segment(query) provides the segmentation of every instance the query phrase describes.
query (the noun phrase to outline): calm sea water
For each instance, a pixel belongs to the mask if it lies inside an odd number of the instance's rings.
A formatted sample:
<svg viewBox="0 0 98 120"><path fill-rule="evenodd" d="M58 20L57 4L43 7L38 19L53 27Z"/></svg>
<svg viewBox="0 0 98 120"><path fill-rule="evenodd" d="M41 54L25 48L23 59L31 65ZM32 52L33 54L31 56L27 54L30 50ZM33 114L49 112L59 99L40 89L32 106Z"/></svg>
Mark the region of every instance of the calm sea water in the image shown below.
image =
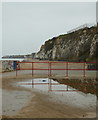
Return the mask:
<svg viewBox="0 0 98 120"><path fill-rule="evenodd" d="M5 60L10 61L8 60L15 61L23 61L25 59L21 58L4 58L0 59L0 60L5 61Z"/></svg>

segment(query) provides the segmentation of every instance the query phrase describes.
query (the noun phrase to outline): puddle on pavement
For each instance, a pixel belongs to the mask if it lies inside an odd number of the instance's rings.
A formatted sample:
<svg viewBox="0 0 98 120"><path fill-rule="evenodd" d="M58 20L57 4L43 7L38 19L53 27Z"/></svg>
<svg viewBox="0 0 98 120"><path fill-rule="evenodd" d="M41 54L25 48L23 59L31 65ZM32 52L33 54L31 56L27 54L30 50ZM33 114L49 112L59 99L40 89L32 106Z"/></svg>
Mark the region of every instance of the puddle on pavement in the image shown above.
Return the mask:
<svg viewBox="0 0 98 120"><path fill-rule="evenodd" d="M74 88L71 87L67 85L58 83L58 82L48 78L38 78L34 79L22 82L17 82L17 86L29 88L32 90L36 90L42 93L45 93L49 95L50 96L49 98L50 102L51 100L59 103L63 103L69 105L80 107L84 109L91 109L97 111L95 110L96 108L96 96L89 93L90 94L86 94L82 92L78 91ZM50 87L50 83L52 84ZM50 91L52 90L52 92L48 92Z"/></svg>
<svg viewBox="0 0 98 120"><path fill-rule="evenodd" d="M34 79L26 81L21 82L17 82L17 86L25 87L30 88L35 88L36 90L47 91L55 91L53 92L58 91L63 91L61 92L66 91L71 90L69 91L77 90L67 85L61 84L56 81L52 80L53 79L43 78L37 78L35 79Z"/></svg>
<svg viewBox="0 0 98 120"><path fill-rule="evenodd" d="M77 107L88 111L96 113L96 96L91 94L86 94L81 92L73 91L71 90L76 90L69 86L62 84L58 83L58 82L51 79L51 80L47 78L39 78L35 79L19 82L12 84L15 86L20 87L24 87L31 90L32 91L37 91L41 93L41 94L43 93L48 95L46 100L48 100L48 101L60 104L68 105ZM17 112L27 105L30 101L33 96L31 96L31 93L26 91L9 91L3 90L2 93L2 98L3 102L2 103L2 107L3 115L13 115L17 114ZM51 92L49 92L49 90L54 90ZM50 87L50 81L52 85ZM62 90L70 90L68 91L64 91ZM58 91L61 90L60 92Z"/></svg>

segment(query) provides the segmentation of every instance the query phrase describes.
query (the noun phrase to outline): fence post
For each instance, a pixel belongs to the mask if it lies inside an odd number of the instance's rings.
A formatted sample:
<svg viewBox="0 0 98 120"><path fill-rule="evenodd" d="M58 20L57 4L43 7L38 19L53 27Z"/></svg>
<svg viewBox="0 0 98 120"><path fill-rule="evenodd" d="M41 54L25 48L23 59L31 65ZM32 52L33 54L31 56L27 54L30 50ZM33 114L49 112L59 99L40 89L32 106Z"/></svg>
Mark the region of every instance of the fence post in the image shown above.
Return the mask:
<svg viewBox="0 0 98 120"><path fill-rule="evenodd" d="M18 63L19 67L19 71L20 69L20 63Z"/></svg>
<svg viewBox="0 0 98 120"><path fill-rule="evenodd" d="M16 78L17 76L17 61L16 63Z"/></svg>
<svg viewBox="0 0 98 120"><path fill-rule="evenodd" d="M34 68L33 67L33 61L32 63L32 76L33 78L34 73L33 72ZM32 88L34 88L34 80L32 79Z"/></svg>
<svg viewBox="0 0 98 120"><path fill-rule="evenodd" d="M50 74L50 63L48 61L48 78Z"/></svg>
<svg viewBox="0 0 98 120"><path fill-rule="evenodd" d="M32 63L32 78L34 74L33 71L33 61Z"/></svg>
<svg viewBox="0 0 98 120"><path fill-rule="evenodd" d="M66 62L66 77L68 77L68 62Z"/></svg>
<svg viewBox="0 0 98 120"><path fill-rule="evenodd" d="M51 62L49 64L50 66L50 70L49 68L50 71L49 76L51 76Z"/></svg>
<svg viewBox="0 0 98 120"><path fill-rule="evenodd" d="M83 73L83 77L85 77L85 63L84 61Z"/></svg>
<svg viewBox="0 0 98 120"><path fill-rule="evenodd" d="M51 66L51 62L49 62L49 69L48 76L51 77ZM52 89L51 82L51 78L49 80L49 91L53 90Z"/></svg>

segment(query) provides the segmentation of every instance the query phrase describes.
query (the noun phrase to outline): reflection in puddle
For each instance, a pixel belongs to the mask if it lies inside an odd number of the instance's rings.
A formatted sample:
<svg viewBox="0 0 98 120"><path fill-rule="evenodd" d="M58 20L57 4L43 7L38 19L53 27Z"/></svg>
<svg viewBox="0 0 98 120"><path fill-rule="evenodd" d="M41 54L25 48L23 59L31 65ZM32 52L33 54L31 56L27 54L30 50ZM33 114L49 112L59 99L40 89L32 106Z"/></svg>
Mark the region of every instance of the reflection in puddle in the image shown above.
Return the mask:
<svg viewBox="0 0 98 120"><path fill-rule="evenodd" d="M34 79L26 81L21 82L17 82L17 86L22 87L30 88L33 92L35 90L39 92L47 94L49 97L50 95L49 100L52 101L65 104L73 106L75 106L85 109L89 110L93 110L96 111L96 96L89 93L90 94L86 94L82 92L78 91L75 89L67 85L58 83L58 82L51 79L45 78L38 78ZM48 91L52 91L53 92L48 92ZM50 84L51 82L51 86Z"/></svg>
<svg viewBox="0 0 98 120"><path fill-rule="evenodd" d="M18 82L17 85L20 86L30 88L34 88L38 90L49 91L75 91L77 90L67 85L58 83L58 82L48 78L35 78L37 79L27 80L29 81Z"/></svg>

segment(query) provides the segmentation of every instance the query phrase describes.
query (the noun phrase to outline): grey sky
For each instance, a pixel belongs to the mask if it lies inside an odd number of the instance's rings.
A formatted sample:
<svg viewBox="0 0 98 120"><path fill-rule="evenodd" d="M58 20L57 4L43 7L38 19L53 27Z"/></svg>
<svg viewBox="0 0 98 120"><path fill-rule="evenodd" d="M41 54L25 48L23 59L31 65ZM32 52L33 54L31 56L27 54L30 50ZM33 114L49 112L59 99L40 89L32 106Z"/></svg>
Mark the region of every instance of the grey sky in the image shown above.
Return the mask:
<svg viewBox="0 0 98 120"><path fill-rule="evenodd" d="M3 3L2 8L2 23L3 47L2 49L3 55L14 54L26 54L34 52L37 52L40 48L41 45L48 39L58 35L66 33L69 30L83 24L88 23L95 23L96 21L96 3L91 2L71 3L66 3L68 2L62 3L56 3L58 2L52 3L54 2L50 3L37 2L39 3L31 2L26 3L24 2L13 2L15 3L9 2L10 3L5 2L7 3Z"/></svg>
<svg viewBox="0 0 98 120"><path fill-rule="evenodd" d="M98 23L98 0L96 3L96 20Z"/></svg>

